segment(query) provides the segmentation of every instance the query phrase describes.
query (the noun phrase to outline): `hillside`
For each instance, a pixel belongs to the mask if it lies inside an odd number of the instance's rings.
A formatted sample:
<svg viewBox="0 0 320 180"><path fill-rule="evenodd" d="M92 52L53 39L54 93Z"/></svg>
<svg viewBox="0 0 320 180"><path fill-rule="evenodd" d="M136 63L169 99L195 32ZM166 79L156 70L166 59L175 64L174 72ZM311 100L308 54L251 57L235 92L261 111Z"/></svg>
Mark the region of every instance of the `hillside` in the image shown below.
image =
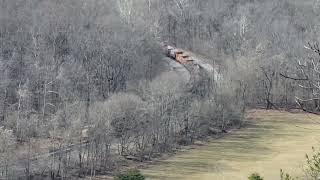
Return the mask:
<svg viewBox="0 0 320 180"><path fill-rule="evenodd" d="M242 128L245 124L247 111L251 109L282 110L300 109L304 112L320 116L320 48L319 44L320 4L318 0L164 0L0 0L0 179L72 179L91 178L102 175L114 176L126 167L157 160L161 157L172 153L184 146L189 146L200 140L232 133L234 129ZM210 152L208 157L217 155L213 146L209 145ZM231 136L237 136L237 132L251 132L250 128L237 131Z"/></svg>
<svg viewBox="0 0 320 180"><path fill-rule="evenodd" d="M302 167L305 166L305 154L312 152L311 146L318 145L318 138L320 133L319 116L311 115L304 113L292 113L276 111L254 110L248 113L248 120L244 128L236 131L220 139L213 139L203 146L195 146L190 150L178 153L172 157L166 160L160 161L142 171L148 179L175 180L184 179L191 180L196 179L211 180L232 179L247 180L250 173L258 172L267 179L279 179L280 175L280 168L290 173L293 177L297 176L301 178L304 173Z"/></svg>

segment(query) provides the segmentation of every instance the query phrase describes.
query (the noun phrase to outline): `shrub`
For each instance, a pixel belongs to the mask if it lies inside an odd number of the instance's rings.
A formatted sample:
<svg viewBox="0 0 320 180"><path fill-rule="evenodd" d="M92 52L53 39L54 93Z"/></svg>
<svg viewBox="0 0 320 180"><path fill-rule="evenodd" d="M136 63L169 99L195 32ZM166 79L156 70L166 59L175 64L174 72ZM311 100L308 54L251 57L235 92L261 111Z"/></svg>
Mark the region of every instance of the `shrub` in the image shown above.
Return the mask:
<svg viewBox="0 0 320 180"><path fill-rule="evenodd" d="M263 176L262 178L258 173L252 173L254 174L250 174L252 175L247 178L250 180L263 180Z"/></svg>
<svg viewBox="0 0 320 180"><path fill-rule="evenodd" d="M305 171L308 178L309 179L318 179L318 178L320 175L320 151L315 149L316 148L312 147L313 153L312 155L306 155L306 158L307 162L305 166L304 171Z"/></svg>
<svg viewBox="0 0 320 180"><path fill-rule="evenodd" d="M124 173L123 173L116 175L115 180L145 180L145 178L139 170L138 170L132 169L134 170L130 170Z"/></svg>
<svg viewBox="0 0 320 180"><path fill-rule="evenodd" d="M281 168L280 173L281 180L294 180L288 173L284 173L284 172Z"/></svg>

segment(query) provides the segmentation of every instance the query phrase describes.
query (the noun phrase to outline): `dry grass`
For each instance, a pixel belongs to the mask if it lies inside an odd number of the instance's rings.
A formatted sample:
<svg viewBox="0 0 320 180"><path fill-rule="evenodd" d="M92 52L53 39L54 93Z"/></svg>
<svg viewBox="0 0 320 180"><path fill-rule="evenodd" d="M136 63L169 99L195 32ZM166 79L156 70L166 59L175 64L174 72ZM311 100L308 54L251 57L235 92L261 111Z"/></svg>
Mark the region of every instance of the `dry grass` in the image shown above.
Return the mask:
<svg viewBox="0 0 320 180"><path fill-rule="evenodd" d="M142 171L149 179L174 180L182 179L187 180L246 180L250 173L258 172L268 180L275 180L279 179L279 172L281 168L295 176L303 175L302 166L305 161L305 154L311 152L311 146L319 147L318 138L320 134L320 117L313 115L302 113L291 113L275 111L260 111L249 112L247 126L240 130L234 132L221 139L211 140L208 145L199 147L185 152L181 152L169 159L161 161Z"/></svg>

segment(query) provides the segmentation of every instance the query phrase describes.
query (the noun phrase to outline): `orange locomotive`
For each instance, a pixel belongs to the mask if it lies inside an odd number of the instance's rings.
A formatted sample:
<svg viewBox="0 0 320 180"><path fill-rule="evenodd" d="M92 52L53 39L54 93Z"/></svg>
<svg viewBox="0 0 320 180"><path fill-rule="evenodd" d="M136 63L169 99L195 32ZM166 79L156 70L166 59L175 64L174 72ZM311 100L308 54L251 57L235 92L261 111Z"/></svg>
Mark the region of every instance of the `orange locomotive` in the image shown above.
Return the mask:
<svg viewBox="0 0 320 180"><path fill-rule="evenodd" d="M168 46L165 47L166 53L167 56L173 59L182 64L183 64L193 61L190 57L191 56L186 55L182 50L180 50L168 45Z"/></svg>

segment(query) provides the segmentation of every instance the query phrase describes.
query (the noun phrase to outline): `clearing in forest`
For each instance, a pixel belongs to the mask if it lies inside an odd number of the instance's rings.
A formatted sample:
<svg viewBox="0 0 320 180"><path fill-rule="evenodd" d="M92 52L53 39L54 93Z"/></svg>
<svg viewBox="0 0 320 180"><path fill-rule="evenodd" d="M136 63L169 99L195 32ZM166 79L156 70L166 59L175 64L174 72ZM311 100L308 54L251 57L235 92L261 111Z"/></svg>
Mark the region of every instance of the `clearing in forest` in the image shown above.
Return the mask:
<svg viewBox="0 0 320 180"><path fill-rule="evenodd" d="M175 180L183 179L184 180L230 180L234 179L241 180L247 180L249 175L254 172L258 172L267 180L275 180L279 179L280 169L281 169L295 176L299 176L303 175L302 167L305 161L305 154L313 152L311 147L320 148L320 144L318 140L320 135L320 116L303 113L290 113L286 112L257 110L248 113L248 119L244 128L233 132L226 136L220 139L214 139L204 146L199 146L185 152L180 152L168 159L159 162L142 170L148 179Z"/></svg>

